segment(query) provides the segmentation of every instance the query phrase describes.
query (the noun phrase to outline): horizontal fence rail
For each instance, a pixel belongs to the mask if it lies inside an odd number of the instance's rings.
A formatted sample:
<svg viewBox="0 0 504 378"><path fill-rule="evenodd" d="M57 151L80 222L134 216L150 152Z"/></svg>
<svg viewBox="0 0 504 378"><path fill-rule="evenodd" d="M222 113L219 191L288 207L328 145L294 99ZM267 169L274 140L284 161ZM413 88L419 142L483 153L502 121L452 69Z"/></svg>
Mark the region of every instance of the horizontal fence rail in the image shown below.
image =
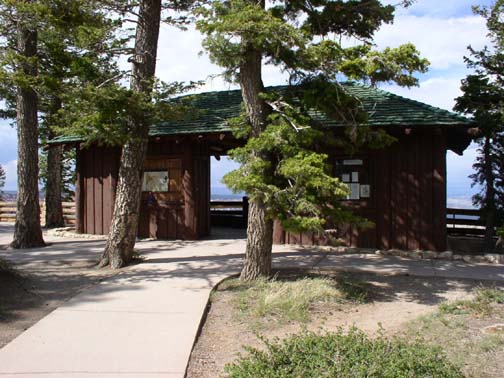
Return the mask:
<svg viewBox="0 0 504 378"><path fill-rule="evenodd" d="M232 201L219 200L210 202L210 210L211 222L213 226L230 227L246 227L248 214L248 200L245 196L242 200ZM484 224L479 210L471 209L466 209L446 208L448 234L463 235L483 235L485 231ZM16 217L16 202L0 202L0 222L14 222ZM76 224L76 210L74 202L63 202L63 214L66 226L71 226ZM41 201L41 220L43 225L45 219L45 202Z"/></svg>
<svg viewBox="0 0 504 378"><path fill-rule="evenodd" d="M248 197L243 197L242 201L230 201L218 200L210 202L210 209L211 225L218 227L246 228L248 220Z"/></svg>
<svg viewBox="0 0 504 378"><path fill-rule="evenodd" d="M0 222L15 222L17 209L15 202L0 202ZM74 202L62 202L63 217L65 222L65 225L70 226L75 225L76 219L76 211ZM46 210L44 201L40 201L41 215L41 222L43 226L45 222L45 216Z"/></svg>
<svg viewBox="0 0 504 378"><path fill-rule="evenodd" d="M480 210L474 209L463 209L447 208L446 215L447 213L447 230L449 235L484 235L485 231L485 227L483 219L482 219Z"/></svg>

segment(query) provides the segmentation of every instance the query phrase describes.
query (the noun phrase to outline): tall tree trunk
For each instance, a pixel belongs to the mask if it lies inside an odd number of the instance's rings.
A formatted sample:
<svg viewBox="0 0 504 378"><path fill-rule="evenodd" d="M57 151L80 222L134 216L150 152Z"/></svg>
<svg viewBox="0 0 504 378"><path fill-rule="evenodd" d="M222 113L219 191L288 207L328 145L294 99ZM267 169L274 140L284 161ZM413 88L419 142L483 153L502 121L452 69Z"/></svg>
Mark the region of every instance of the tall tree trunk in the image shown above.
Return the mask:
<svg viewBox="0 0 504 378"><path fill-rule="evenodd" d="M45 227L50 228L62 227L65 225L62 206L62 168L63 146L56 146L49 148L47 154L46 178L45 193L45 204L46 208L45 221ZM62 107L61 99L56 96L52 100L46 116L46 131L48 140L54 138L54 133L50 130L54 123L54 117Z"/></svg>
<svg viewBox="0 0 504 378"><path fill-rule="evenodd" d="M63 146L55 146L50 148L49 149L47 155L47 166L45 194L45 204L46 208L45 223L45 227L50 228L62 227L65 225L62 207L62 162Z"/></svg>
<svg viewBox="0 0 504 378"><path fill-rule="evenodd" d="M264 199L257 195L251 197L249 208L247 234L246 255L244 265L240 277L243 280L253 280L259 277L271 275L271 264L273 225L273 220L268 217L265 204ZM252 127L252 136L258 136L265 129L269 112L270 111L265 101L260 98L260 93L264 91L262 79L262 55L260 51L249 45L243 62L240 67L240 85L248 119ZM259 158L268 159L268 156L261 156L258 151L256 154ZM269 175L273 173L265 171L263 175Z"/></svg>
<svg viewBox="0 0 504 378"><path fill-rule="evenodd" d="M27 85L22 85L18 88L17 97L17 114L18 158L17 164L18 182L17 209L14 236L11 246L15 248L28 248L44 246L40 221L40 212L38 182L38 123L37 112L38 100L36 91ZM37 54L37 31L28 29L24 22L20 21L18 25L17 48L20 55L27 59L22 62L21 69L24 76L35 78L37 75L37 64L33 61Z"/></svg>
<svg viewBox="0 0 504 378"><path fill-rule="evenodd" d="M495 227L496 204L495 187L495 179L492 161L491 141L489 137L485 137L483 149L484 157L484 170L486 185L484 204L485 224L485 234L484 238L485 250L490 253L494 248L494 243L493 239Z"/></svg>
<svg viewBox="0 0 504 378"><path fill-rule="evenodd" d="M150 119L149 114L139 114L129 118L130 139L123 147L122 151L112 224L106 246L99 263L102 267L108 265L115 269L119 268L129 263L132 259L134 245L138 230L143 168L147 150ZM148 94L152 93L152 81L155 75L157 48L159 34L161 11L161 0L142 0L140 5L132 67L131 87L135 92Z"/></svg>

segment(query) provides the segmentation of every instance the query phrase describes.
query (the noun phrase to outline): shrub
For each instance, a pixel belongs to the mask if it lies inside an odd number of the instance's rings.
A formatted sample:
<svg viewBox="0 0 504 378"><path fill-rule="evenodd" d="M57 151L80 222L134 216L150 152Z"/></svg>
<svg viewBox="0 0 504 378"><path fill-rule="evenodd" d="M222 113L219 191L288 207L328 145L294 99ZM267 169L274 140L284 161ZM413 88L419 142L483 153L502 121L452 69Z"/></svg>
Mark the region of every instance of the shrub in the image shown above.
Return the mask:
<svg viewBox="0 0 504 378"><path fill-rule="evenodd" d="M461 372L446 359L440 348L431 346L418 342L410 342L397 338L388 339L381 335L374 339L368 338L363 332L353 328L347 333L341 330L335 333L328 333L323 335L307 332L289 337L281 342L277 340L270 342L265 340L266 350L247 348L248 355L239 357L237 361L226 366L225 372L229 378L246 378L259 377L263 378L328 377L348 378L373 377L401 378L406 377L462 377Z"/></svg>

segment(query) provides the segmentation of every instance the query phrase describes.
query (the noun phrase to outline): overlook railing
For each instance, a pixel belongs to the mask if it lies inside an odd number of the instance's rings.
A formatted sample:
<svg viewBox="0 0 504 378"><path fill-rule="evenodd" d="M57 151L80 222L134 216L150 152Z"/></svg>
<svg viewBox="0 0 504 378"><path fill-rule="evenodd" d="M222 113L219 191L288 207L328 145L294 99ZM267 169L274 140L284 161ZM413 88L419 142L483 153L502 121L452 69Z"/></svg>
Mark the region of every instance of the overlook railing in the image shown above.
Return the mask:
<svg viewBox="0 0 504 378"><path fill-rule="evenodd" d="M448 234L453 235L483 235L485 232L485 228L484 223L481 217L481 211L474 209L463 209L447 208L447 230Z"/></svg>
<svg viewBox="0 0 504 378"><path fill-rule="evenodd" d="M228 227L245 228L247 224L248 206L248 200L246 196L242 200L235 201L227 200L210 201L210 213L212 226ZM483 235L485 230L480 211L473 209L463 209L447 208L447 232L451 235ZM0 202L0 222L14 222L16 215L16 202ZM63 202L63 215L67 226L75 225L75 202ZM45 219L45 204L42 200L40 204L41 208L41 219L43 223Z"/></svg>

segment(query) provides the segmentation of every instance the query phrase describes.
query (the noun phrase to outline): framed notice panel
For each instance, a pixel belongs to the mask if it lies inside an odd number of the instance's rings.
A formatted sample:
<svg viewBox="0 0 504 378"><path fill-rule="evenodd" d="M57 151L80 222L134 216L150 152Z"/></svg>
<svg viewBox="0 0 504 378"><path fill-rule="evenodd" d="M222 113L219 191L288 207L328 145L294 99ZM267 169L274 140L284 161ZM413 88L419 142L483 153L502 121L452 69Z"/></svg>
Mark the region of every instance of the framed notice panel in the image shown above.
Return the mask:
<svg viewBox="0 0 504 378"><path fill-rule="evenodd" d="M147 192L169 192L169 176L168 171L145 171L144 173L143 180L142 191Z"/></svg>
<svg viewBox="0 0 504 378"><path fill-rule="evenodd" d="M353 158L349 159L335 158L334 175L340 179L344 183L348 186L349 193L346 199L354 201L369 200L371 196L371 188L369 166L369 160L365 158Z"/></svg>

